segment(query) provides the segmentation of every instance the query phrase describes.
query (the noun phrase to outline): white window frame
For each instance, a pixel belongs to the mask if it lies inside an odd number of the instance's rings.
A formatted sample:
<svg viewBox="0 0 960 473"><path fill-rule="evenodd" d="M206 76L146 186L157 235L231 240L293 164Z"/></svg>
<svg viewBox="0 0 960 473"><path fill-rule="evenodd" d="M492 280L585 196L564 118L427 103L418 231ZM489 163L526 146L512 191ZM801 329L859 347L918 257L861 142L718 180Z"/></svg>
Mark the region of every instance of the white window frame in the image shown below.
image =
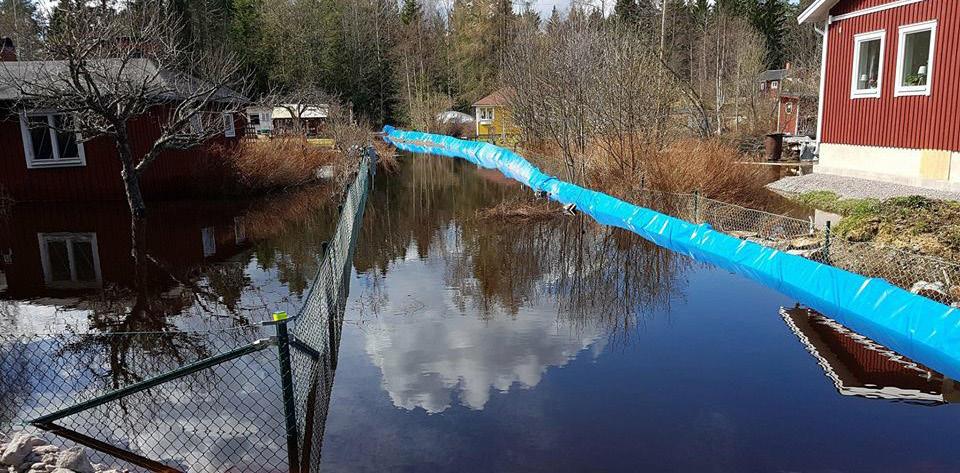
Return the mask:
<svg viewBox="0 0 960 473"><path fill-rule="evenodd" d="M779 88L779 81L777 80L772 80L770 86L771 84L771 90L778 90Z"/></svg>
<svg viewBox="0 0 960 473"><path fill-rule="evenodd" d="M932 86L934 75L934 64L935 50L937 35L937 20L934 20L920 23L900 26L898 37L897 69L895 87L895 97L908 96L929 96L932 92ZM931 31L929 54L927 68L927 78L926 85L922 86L911 86L903 85L902 81L905 56L905 43L907 34L922 32L924 31Z"/></svg>
<svg viewBox="0 0 960 473"><path fill-rule="evenodd" d="M482 107L478 107L477 118L478 123L487 124L494 122L495 112L495 107L490 107L484 106ZM483 118L484 111L489 111L489 118Z"/></svg>
<svg viewBox="0 0 960 473"><path fill-rule="evenodd" d="M234 118L232 114L226 112L222 114L224 123L224 136L228 138L236 137L236 131L235 127Z"/></svg>
<svg viewBox="0 0 960 473"><path fill-rule="evenodd" d="M885 44L886 30L880 30L859 34L854 36L853 65L852 71L851 90L851 99L866 98L877 98L881 97L882 92L884 69ZM862 90L857 89L860 69L860 57L861 45L866 42L880 39L880 55L879 60L877 85L876 89Z"/></svg>
<svg viewBox="0 0 960 473"><path fill-rule="evenodd" d="M76 142L78 153L78 157L62 158L59 143L53 121L55 116L66 115L55 111L21 111L19 115L22 141L27 167L29 169L65 167L81 167L86 165L84 148L79 132L76 136ZM33 142L28 117L38 117L47 116L48 130L50 136L53 153L53 159L35 159Z"/></svg>
<svg viewBox="0 0 960 473"><path fill-rule="evenodd" d="M206 258L214 256L217 251L216 236L215 227L211 226L201 228L201 236L203 257Z"/></svg>
<svg viewBox="0 0 960 473"><path fill-rule="evenodd" d="M73 289L96 288L102 287L102 277L96 233L37 233L45 282L47 287L57 289ZM70 267L71 281L53 281L53 276L47 243L53 241L62 241L67 242L68 260ZM95 277L95 281L77 281L76 264L72 246L73 241L87 241L91 243L92 255Z"/></svg>

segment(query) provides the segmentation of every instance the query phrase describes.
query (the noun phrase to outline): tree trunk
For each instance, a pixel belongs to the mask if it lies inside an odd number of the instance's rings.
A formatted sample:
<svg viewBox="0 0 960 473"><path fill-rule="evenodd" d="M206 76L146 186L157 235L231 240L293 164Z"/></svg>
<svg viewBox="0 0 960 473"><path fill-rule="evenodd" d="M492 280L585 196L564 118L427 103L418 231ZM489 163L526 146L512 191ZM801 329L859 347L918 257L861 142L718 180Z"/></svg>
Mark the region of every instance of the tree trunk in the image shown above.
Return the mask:
<svg viewBox="0 0 960 473"><path fill-rule="evenodd" d="M139 173L135 168L128 137L124 134L120 134L116 139L118 154L122 165L121 174L131 218L131 254L136 272L135 276L138 284L143 283L142 278L146 276L142 270L146 261L145 255L146 249L146 235L144 230L146 217L146 209L140 186Z"/></svg>

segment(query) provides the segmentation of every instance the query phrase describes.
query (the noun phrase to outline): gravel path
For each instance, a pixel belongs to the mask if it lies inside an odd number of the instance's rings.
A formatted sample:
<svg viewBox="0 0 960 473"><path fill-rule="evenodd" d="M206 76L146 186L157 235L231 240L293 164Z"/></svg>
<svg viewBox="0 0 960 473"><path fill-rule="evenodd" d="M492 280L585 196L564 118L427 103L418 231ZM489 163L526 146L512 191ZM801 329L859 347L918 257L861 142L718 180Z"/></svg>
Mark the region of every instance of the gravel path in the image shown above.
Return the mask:
<svg viewBox="0 0 960 473"><path fill-rule="evenodd" d="M918 195L935 199L960 201L960 193L935 190L890 183L857 178L825 174L809 174L804 176L786 177L768 185L769 189L783 193L796 194L814 191L831 191L843 198L868 198L883 199L900 196Z"/></svg>

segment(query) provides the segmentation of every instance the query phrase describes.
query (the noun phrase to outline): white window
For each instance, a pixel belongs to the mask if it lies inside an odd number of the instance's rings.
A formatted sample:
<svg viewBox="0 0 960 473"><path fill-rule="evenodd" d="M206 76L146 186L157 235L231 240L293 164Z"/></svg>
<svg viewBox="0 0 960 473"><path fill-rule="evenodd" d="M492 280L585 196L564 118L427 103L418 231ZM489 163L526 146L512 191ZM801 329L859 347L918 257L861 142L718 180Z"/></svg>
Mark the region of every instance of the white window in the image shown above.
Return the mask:
<svg viewBox="0 0 960 473"><path fill-rule="evenodd" d="M65 289L93 288L101 286L101 273L96 234L92 233L39 233L38 237L41 253L41 262L47 287Z"/></svg>
<svg viewBox="0 0 960 473"><path fill-rule="evenodd" d="M79 166L85 165L84 150L77 134L66 130L69 126L66 114L22 112L20 116L21 134L28 168Z"/></svg>
<svg viewBox="0 0 960 473"><path fill-rule="evenodd" d="M794 105L792 102L788 102L786 105L786 113L789 114L793 114L794 109Z"/></svg>
<svg viewBox="0 0 960 473"><path fill-rule="evenodd" d="M201 232L203 255L205 257L209 257L215 255L217 250L215 232L215 227L202 227Z"/></svg>
<svg viewBox="0 0 960 473"><path fill-rule="evenodd" d="M882 84L885 31L878 31L855 36L854 59L852 85L852 98L875 97L880 97Z"/></svg>
<svg viewBox="0 0 960 473"><path fill-rule="evenodd" d="M930 95L932 82L933 64L937 24L935 21L899 27L897 69L896 96Z"/></svg>
<svg viewBox="0 0 960 473"><path fill-rule="evenodd" d="M771 89L773 90L777 90L779 87L779 82L777 81L772 81L771 84Z"/></svg>
<svg viewBox="0 0 960 473"><path fill-rule="evenodd" d="M489 122L493 121L494 117L494 109L491 107L478 107L478 120L481 122Z"/></svg>
<svg viewBox="0 0 960 473"><path fill-rule="evenodd" d="M229 113L223 113L224 129L224 136L230 138L235 137L236 133L233 115Z"/></svg>

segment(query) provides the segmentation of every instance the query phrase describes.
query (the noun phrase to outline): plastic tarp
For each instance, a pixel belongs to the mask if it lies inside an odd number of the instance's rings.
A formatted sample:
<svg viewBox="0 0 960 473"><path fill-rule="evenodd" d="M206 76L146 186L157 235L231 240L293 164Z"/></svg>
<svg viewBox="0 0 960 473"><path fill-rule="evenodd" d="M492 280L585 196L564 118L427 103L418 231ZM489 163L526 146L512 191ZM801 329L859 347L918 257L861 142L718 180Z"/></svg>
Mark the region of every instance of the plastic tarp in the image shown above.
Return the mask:
<svg viewBox="0 0 960 473"><path fill-rule="evenodd" d="M834 319L845 326L954 379L960 379L960 311L922 296L913 294L878 278L870 278L728 235L712 229L708 224L695 224L626 202L606 194L565 182L546 174L514 152L487 143L462 140L447 136L400 130L387 126L384 130L386 141L405 151L464 159L484 168L493 169L563 204L571 204L600 223L629 230L660 246L755 280L779 291Z"/></svg>

